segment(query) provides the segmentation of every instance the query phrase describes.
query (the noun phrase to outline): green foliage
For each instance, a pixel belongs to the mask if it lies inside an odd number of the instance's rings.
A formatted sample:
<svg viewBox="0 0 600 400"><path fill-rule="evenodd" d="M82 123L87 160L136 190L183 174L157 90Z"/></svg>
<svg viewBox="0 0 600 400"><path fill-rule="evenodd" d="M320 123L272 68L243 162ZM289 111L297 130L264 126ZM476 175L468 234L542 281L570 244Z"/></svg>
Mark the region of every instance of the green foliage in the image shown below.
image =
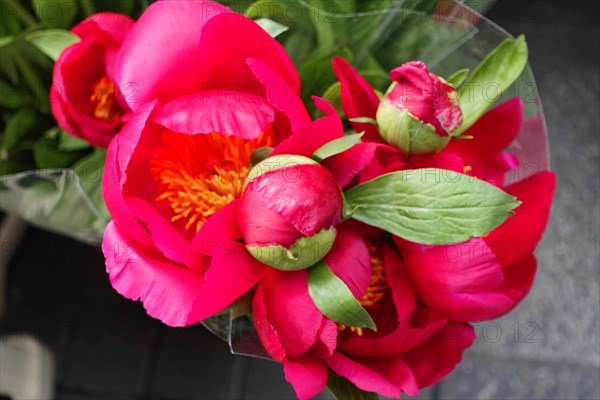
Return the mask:
<svg viewBox="0 0 600 400"><path fill-rule="evenodd" d="M453 171L431 168L389 173L354 187L345 193L345 214L364 223L380 228L409 241L425 244L450 244L463 242L486 234L504 222L520 203L515 197L484 181Z"/></svg>
<svg viewBox="0 0 600 400"><path fill-rule="evenodd" d="M326 316L335 322L343 324L347 326L354 327L370 328L376 331L376 326L369 314L354 297L350 290L342 280L335 275L324 261L320 261L308 270L308 290L311 297L318 309Z"/></svg>

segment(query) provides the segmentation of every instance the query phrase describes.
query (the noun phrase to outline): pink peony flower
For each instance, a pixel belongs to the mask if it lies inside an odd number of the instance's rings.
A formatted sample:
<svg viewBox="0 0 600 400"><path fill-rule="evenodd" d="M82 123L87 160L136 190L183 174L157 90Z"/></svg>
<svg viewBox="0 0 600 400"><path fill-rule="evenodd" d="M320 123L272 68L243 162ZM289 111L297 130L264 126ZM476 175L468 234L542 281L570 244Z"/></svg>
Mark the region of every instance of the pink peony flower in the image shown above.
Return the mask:
<svg viewBox="0 0 600 400"><path fill-rule="evenodd" d="M388 143L400 149L404 156L415 155L427 155L440 151L449 143L451 133L462 124L462 114L457 102L455 89L439 77L429 72L425 64L417 61L408 62L390 72L390 78L394 82L380 102L370 85L343 58L334 58L333 63L335 72L342 85L342 104L348 119L364 117L376 119L379 131L372 125L359 122L352 122L357 131L367 131L367 139L378 141L378 134Z"/></svg>
<svg viewBox="0 0 600 400"><path fill-rule="evenodd" d="M307 157L295 155L281 155L268 158L254 167L250 172L239 205L239 221L246 247L255 258L272 267L284 270L297 270L310 267L323 258L330 250L336 237L336 226L341 222L343 201L341 191L330 172L318 163Z"/></svg>
<svg viewBox="0 0 600 400"><path fill-rule="evenodd" d="M54 67L53 78L50 95L50 101L53 114L59 126L69 133L87 141L93 146L107 147L114 135L118 133L129 115L130 111L125 98L128 88L115 85L115 62L118 52L134 23L129 17L119 14L104 12L90 16L72 29L73 33L81 38L81 41L70 46L62 52Z"/></svg>
<svg viewBox="0 0 600 400"><path fill-rule="evenodd" d="M254 22L215 3L199 1L161 1L151 5L140 18L123 44L115 66L116 84L131 83L137 86L136 98L126 99L134 114L109 146L103 183L104 198L113 220L106 229L103 244L107 270L113 287L125 297L142 301L149 314L172 326L190 325L221 311L256 284L269 268L250 255L239 240L243 236L237 222L237 207L250 166L251 155L258 148L275 146L291 134L292 129L307 129L319 133L319 126L312 124L299 97L299 81L296 71L281 46Z"/></svg>

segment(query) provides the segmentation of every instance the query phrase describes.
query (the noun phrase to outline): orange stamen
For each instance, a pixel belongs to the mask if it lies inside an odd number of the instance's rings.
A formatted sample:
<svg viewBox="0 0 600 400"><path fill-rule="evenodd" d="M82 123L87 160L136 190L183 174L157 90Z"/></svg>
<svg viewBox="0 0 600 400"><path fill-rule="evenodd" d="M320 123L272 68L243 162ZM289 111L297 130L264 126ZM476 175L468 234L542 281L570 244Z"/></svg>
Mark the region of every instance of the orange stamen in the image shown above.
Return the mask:
<svg viewBox="0 0 600 400"><path fill-rule="evenodd" d="M382 244L381 240L368 240L366 243L370 254L371 268L371 282L366 292L358 301L363 307L368 308L376 309L381 307L380 301L381 301L390 287L385 272L385 265L382 250ZM348 329L353 333L360 337L363 337L363 328L357 327L349 327L342 324L338 324L338 329L340 332Z"/></svg>
<svg viewBox="0 0 600 400"><path fill-rule="evenodd" d="M115 98L115 84L106 76L104 76L93 85L93 92L89 100L95 105L94 113L94 117L103 121L112 122L117 117L121 116L123 113Z"/></svg>
<svg viewBox="0 0 600 400"><path fill-rule="evenodd" d="M267 129L257 139L248 140L237 137L225 137L218 133L190 135L171 132L163 133L162 140L163 144L156 152L152 161L151 171L159 185L159 194L156 200L167 202L173 212L172 222L181 220L185 221L185 229L193 228L197 233L206 220L235 199L241 196L245 180L250 168L249 160L253 151L259 147L272 146L271 130Z"/></svg>
<svg viewBox="0 0 600 400"><path fill-rule="evenodd" d="M473 169L472 166L468 165L465 165L464 168L464 173L466 174L470 173Z"/></svg>

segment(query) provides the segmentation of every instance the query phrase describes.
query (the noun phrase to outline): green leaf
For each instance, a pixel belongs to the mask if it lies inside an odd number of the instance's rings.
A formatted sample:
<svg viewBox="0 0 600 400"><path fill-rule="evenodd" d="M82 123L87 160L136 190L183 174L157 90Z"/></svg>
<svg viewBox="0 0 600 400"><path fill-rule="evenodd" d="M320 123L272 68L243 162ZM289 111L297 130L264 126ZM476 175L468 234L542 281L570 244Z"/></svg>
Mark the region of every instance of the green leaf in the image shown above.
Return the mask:
<svg viewBox="0 0 600 400"><path fill-rule="evenodd" d="M341 57L351 62L352 54L348 49L343 48L328 54L325 56L310 60L300 69L299 73L302 84L302 99L308 104L309 112L314 111L314 107L309 99L311 95L322 93L330 86L337 81L335 74L331 65L332 58L337 57Z"/></svg>
<svg viewBox="0 0 600 400"><path fill-rule="evenodd" d="M329 378L327 384L328 388L336 400L378 400L379 396L378 394L361 390L345 378L340 376L329 369Z"/></svg>
<svg viewBox="0 0 600 400"><path fill-rule="evenodd" d="M57 133L58 141L57 149L64 152L80 150L86 149L90 148L90 144L86 141L69 134L63 130L57 127L58 131Z"/></svg>
<svg viewBox="0 0 600 400"><path fill-rule="evenodd" d="M310 295L318 309L326 316L335 322L343 324L347 326L369 328L376 331L376 326L369 314L354 297L349 289L344 282L333 273L325 262L322 260L308 270L308 290Z"/></svg>
<svg viewBox="0 0 600 400"><path fill-rule="evenodd" d="M447 80L447 82L456 88L463 84L470 72L469 68L465 68L457 71L450 76Z"/></svg>
<svg viewBox="0 0 600 400"><path fill-rule="evenodd" d="M84 150L64 152L58 150L56 141L54 140L44 138L36 142L33 148L34 156L37 168L40 169L45 169L66 168L72 165L88 153Z"/></svg>
<svg viewBox="0 0 600 400"><path fill-rule="evenodd" d="M348 135L331 141L322 146L313 153L312 158L319 162L334 155L339 154L351 148L357 144L361 143L361 139L364 133L354 134Z"/></svg>
<svg viewBox="0 0 600 400"><path fill-rule="evenodd" d="M36 115L32 109L26 108L20 109L7 120L2 137L2 150L6 150L10 149L28 137L35 125Z"/></svg>
<svg viewBox="0 0 600 400"><path fill-rule="evenodd" d="M50 29L48 30L36 31L31 33L26 36L26 39L34 45L41 51L53 60L56 61L64 49L69 46L80 41L80 38L69 31L60 29Z"/></svg>
<svg viewBox="0 0 600 400"><path fill-rule="evenodd" d="M274 38L287 31L289 27L279 23L267 18L260 18L254 21L265 30L270 36Z"/></svg>
<svg viewBox="0 0 600 400"><path fill-rule="evenodd" d="M76 0L54 0L50 1L46 0L32 0L32 5L36 16L50 28L68 28L71 24L78 10L78 5Z"/></svg>
<svg viewBox="0 0 600 400"><path fill-rule="evenodd" d="M345 214L364 223L380 228L409 241L425 244L450 244L463 242L475 237L484 235L503 223L520 203L517 199L498 188L484 181L452 171L432 168L393 172L356 186L345 193Z"/></svg>
<svg viewBox="0 0 600 400"><path fill-rule="evenodd" d="M31 97L27 95L20 90L14 88L9 84L3 80L0 80L0 105L7 108L13 109L17 109L22 107L31 102Z"/></svg>
<svg viewBox="0 0 600 400"><path fill-rule="evenodd" d="M527 44L522 34L516 40L506 39L487 56L476 68L459 90L460 98L459 102L463 115L463 123L453 135L457 136L475 123L480 116L518 79L527 64L528 52Z"/></svg>

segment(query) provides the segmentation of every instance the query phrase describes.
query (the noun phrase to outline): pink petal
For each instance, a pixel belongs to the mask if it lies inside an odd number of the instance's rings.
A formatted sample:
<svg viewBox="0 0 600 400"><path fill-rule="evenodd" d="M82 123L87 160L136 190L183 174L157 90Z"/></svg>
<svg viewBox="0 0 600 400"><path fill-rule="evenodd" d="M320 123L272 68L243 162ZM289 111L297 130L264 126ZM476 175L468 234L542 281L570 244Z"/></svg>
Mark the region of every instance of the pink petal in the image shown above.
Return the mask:
<svg viewBox="0 0 600 400"><path fill-rule="evenodd" d="M337 236L333 247L324 259L327 264L335 275L342 279L356 298L360 298L365 293L371 282L371 264L369 252L364 240L358 232L346 229L342 226L338 230Z"/></svg>
<svg viewBox="0 0 600 400"><path fill-rule="evenodd" d="M504 188L506 192L516 197L523 202L515 211L516 214L507 219L502 225L494 230L484 239L497 256L499 263L505 266L510 266L526 258L534 252L545 230L549 216L556 182L554 173L546 171L536 174L524 180Z"/></svg>
<svg viewBox="0 0 600 400"><path fill-rule="evenodd" d="M410 367L405 363L401 357L397 356L389 356L387 357L383 357L361 358L360 361L367 367L384 377L389 381L394 383L403 392L410 396L417 396L420 392L418 383Z"/></svg>
<svg viewBox="0 0 600 400"><path fill-rule="evenodd" d="M329 357L333 354L336 348L337 344L338 328L336 323L324 316L322 322L317 334L317 341L310 350L310 354L320 359Z"/></svg>
<svg viewBox="0 0 600 400"><path fill-rule="evenodd" d="M225 136L236 136L246 139L256 139L274 120L275 114L272 108L265 99L251 93L228 91L211 90L180 97L171 101L160 108L155 118L156 122L173 131L190 134L206 134L217 132Z"/></svg>
<svg viewBox="0 0 600 400"><path fill-rule="evenodd" d="M504 273L493 252L482 239L477 238L461 244L442 246L427 246L410 244L399 239L395 239L402 251L405 263L422 299L431 307L452 319L460 321L477 321L496 318L512 309L521 299L526 288L520 287L516 291L503 285Z"/></svg>
<svg viewBox="0 0 600 400"><path fill-rule="evenodd" d="M150 5L135 24L122 46L115 70L116 80L120 89L129 85L135 89L135 94L125 99L132 110L136 110L147 102L157 98L164 102L200 90L205 79L200 65L207 54L198 44L204 25L214 17L227 9L219 4L207 1L159 1Z"/></svg>
<svg viewBox="0 0 600 400"><path fill-rule="evenodd" d="M375 92L366 80L343 58L337 57L332 60L333 69L336 75L341 84L341 94L342 106L345 114L348 119L366 117L375 119L378 106L380 101ZM375 125L366 123L356 123L350 122L356 132L365 132L364 140L369 141L382 143L383 141Z"/></svg>
<svg viewBox="0 0 600 400"><path fill-rule="evenodd" d="M212 262L204 277L204 284L198 292L187 321L190 324L196 323L224 309L253 287L263 276L268 268L250 255L243 244L233 241L224 241L219 244L212 255Z"/></svg>
<svg viewBox="0 0 600 400"><path fill-rule="evenodd" d="M281 363L285 358L285 352L279 339L278 333L268 320L267 312L264 300L264 288L262 284L258 284L253 300L252 307L254 324L259 338L267 353L275 360Z"/></svg>
<svg viewBox="0 0 600 400"><path fill-rule="evenodd" d="M267 319L277 332L279 340L284 349L288 359L293 359L307 352L317 340L318 328L320 327L323 316L314 304L308 292L307 270L287 272L269 269L261 282L264 289L264 300L267 312Z"/></svg>
<svg viewBox="0 0 600 400"><path fill-rule="evenodd" d="M113 219L126 229L127 233L133 237L138 242L148 248L154 248L154 243L149 233L141 224L125 204L124 188L129 178L136 180L139 176L131 176L132 168L128 171L128 167L135 167L136 163L131 161L135 149L147 125L150 116L154 109L155 104L149 103L133 116L125 126L120 134L111 142L107 154L103 177L103 194L106 205Z"/></svg>
<svg viewBox="0 0 600 400"><path fill-rule="evenodd" d="M291 127L294 132L311 122L310 117L304 105L300 96L300 87L294 87L292 83L286 81L273 67L261 60L252 58L247 60L248 65L256 77L264 87L267 101L284 114L290 121Z"/></svg>
<svg viewBox="0 0 600 400"><path fill-rule="evenodd" d="M466 324L450 322L443 329L419 346L401 356L409 366L417 381L419 387L423 388L435 384L451 372L461 360L464 350L471 346L475 338L475 333L472 327Z"/></svg>
<svg viewBox="0 0 600 400"><path fill-rule="evenodd" d="M397 251L388 244L384 243L382 250L384 258L385 268L385 272L392 291L392 296L396 309L399 322L409 324L417 304L417 295L416 290L404 266L401 258Z"/></svg>
<svg viewBox="0 0 600 400"><path fill-rule="evenodd" d="M253 21L239 14L231 13L223 13L219 17L208 20L203 28L198 47L202 54L197 66L208 88L231 89L260 94L264 94L261 83L257 81L256 77L246 62L250 59L256 59L271 67L294 92L299 92L300 84L299 77L293 64L282 46L259 26Z"/></svg>
<svg viewBox="0 0 600 400"><path fill-rule="evenodd" d="M189 243L174 227L171 222L167 220L149 204L145 200L135 197L125 199L125 205L140 222L144 223L146 228L152 237L154 245L160 250L167 259L184 265L191 270L203 272L204 268L203 261L201 254L194 251Z"/></svg>
<svg viewBox="0 0 600 400"><path fill-rule="evenodd" d="M337 111L333 105L328 101L323 98L314 95L310 97L313 101L313 103L317 109L326 115L333 115L337 114Z"/></svg>
<svg viewBox="0 0 600 400"><path fill-rule="evenodd" d="M469 164L473 161L477 161L486 160L486 158L502 152L515 140L519 133L522 124L524 107L522 101L519 97L515 97L499 105L486 113L472 126L463 133L463 136L473 136L473 139L467 139L453 140L443 151L457 154L465 160L465 164Z"/></svg>
<svg viewBox="0 0 600 400"><path fill-rule="evenodd" d="M202 276L186 268L166 261L158 254L152 254L141 247L114 221L109 223L105 231L102 248L106 261L106 267L112 285L117 292L126 297L133 300L141 300L149 315L162 321L169 326L184 326L189 325L189 315L196 296L203 282Z"/></svg>
<svg viewBox="0 0 600 400"><path fill-rule="evenodd" d="M100 12L90 16L71 29L72 32L83 39L90 37L98 37L100 32L107 34L114 42L119 44L123 42L129 32L136 22L126 15L110 12Z"/></svg>
<svg viewBox="0 0 600 400"><path fill-rule="evenodd" d="M192 241L192 248L200 253L209 255L214 252L219 242L226 241L232 241L243 237L237 220L239 200L236 199L221 209L215 214L207 219Z"/></svg>
<svg viewBox="0 0 600 400"><path fill-rule="evenodd" d="M339 352L335 352L332 356L324 360L331 369L339 375L346 378L360 389L370 392L378 393L383 396L400 399L401 393L400 389L386 378L365 365L350 358Z"/></svg>
<svg viewBox="0 0 600 400"><path fill-rule="evenodd" d="M367 181L388 172L403 169L405 164L399 151L389 145L369 142L357 144L350 149L334 157L332 162L326 161L339 186L345 188L359 175L361 175L361 181Z"/></svg>
<svg viewBox="0 0 600 400"><path fill-rule="evenodd" d="M310 399L320 393L326 386L328 379L328 371L326 365L320 360L307 356L306 356L283 362L286 380L293 386L297 396L300 400Z"/></svg>
<svg viewBox="0 0 600 400"><path fill-rule="evenodd" d="M307 157L311 157L315 151L325 144L333 140L344 136L343 126L339 116L335 114L318 119L303 127L293 134L274 149L272 155L291 154L302 155Z"/></svg>

